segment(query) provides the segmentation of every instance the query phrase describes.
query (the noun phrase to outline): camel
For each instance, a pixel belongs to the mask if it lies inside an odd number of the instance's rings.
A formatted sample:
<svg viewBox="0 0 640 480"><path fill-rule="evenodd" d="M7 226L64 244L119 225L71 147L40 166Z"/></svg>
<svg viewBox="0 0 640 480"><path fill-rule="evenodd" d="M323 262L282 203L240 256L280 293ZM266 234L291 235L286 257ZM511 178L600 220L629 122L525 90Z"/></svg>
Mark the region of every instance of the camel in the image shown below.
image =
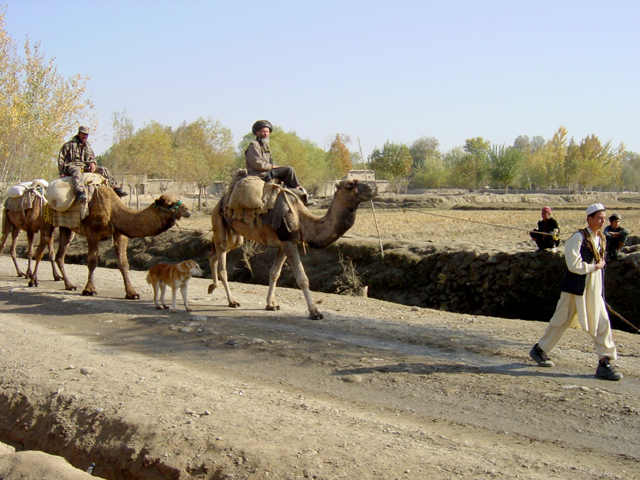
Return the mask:
<svg viewBox="0 0 640 480"><path fill-rule="evenodd" d="M66 290L76 290L76 286L70 283L64 268L64 260L69 244L75 233L86 237L88 245L87 265L89 271L87 283L82 293L84 295L97 295L93 277L98 261L98 248L101 240L112 236L117 259L117 264L123 278L127 299L140 299L132 285L128 276L129 265L127 257L128 238L136 238L157 235L173 227L181 217L190 217L189 209L177 198L171 195L164 194L148 207L140 211L129 208L111 188L102 186L97 188L89 206L89 212L78 228L60 227L59 247L56 256L56 262L62 274Z"/></svg>
<svg viewBox="0 0 640 480"><path fill-rule="evenodd" d="M4 248L9 233L11 233L12 241L10 251L18 276L30 279L29 286L37 286L37 279L35 284L33 278L37 278L38 261L32 272L31 265L33 254L33 245L35 234L40 232L40 241L35 256L42 258L45 246L47 246L52 267L54 281L60 281L63 277L59 275L54 259L53 238L54 226L43 218L43 211L46 200L41 196L36 194L32 207L22 212L10 211L5 207L2 222L2 237L0 241L0 254ZM27 252L28 266L26 273L21 270L17 261L16 254L17 239L21 230L26 231L28 242Z"/></svg>
<svg viewBox="0 0 640 480"><path fill-rule="evenodd" d="M266 310L279 310L275 297L276 284L285 261L288 259L298 285L304 294L308 307L310 319L315 320L323 318L312 298L307 277L299 256L298 244L304 242L313 248L323 248L334 242L353 226L357 209L360 203L372 199L376 193L375 186L356 180L342 180L336 184L337 190L326 214L322 217L314 216L298 198L291 201L293 207L297 212L298 219L296 227L290 232L283 228L277 229L260 221L250 224L244 221L226 217L222 211L223 197L212 212L213 242L209 258L212 274L213 282L209 287L209 295L219 285L218 280L222 281L229 302L228 306L234 308L241 305L232 298L228 283L226 264L227 253L241 246L245 238L270 247L278 247L278 252L275 261L270 271Z"/></svg>

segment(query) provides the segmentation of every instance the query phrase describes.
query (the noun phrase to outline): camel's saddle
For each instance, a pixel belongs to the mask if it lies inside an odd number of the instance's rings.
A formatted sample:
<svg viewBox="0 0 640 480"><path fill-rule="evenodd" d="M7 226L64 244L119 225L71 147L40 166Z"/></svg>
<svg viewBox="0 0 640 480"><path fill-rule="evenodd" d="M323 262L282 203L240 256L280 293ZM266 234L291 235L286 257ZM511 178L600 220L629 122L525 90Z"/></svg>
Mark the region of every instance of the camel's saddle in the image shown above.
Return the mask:
<svg viewBox="0 0 640 480"><path fill-rule="evenodd" d="M220 203L221 212L226 219L233 220L238 220L248 224L254 223L259 219L264 223L277 229L283 226L289 231L296 229L298 224L298 211L294 206L300 199L299 191L293 190L273 181L266 182L258 176L249 176L246 169L239 169L234 175Z"/></svg>
<svg viewBox="0 0 640 480"><path fill-rule="evenodd" d="M9 188L7 192L8 197L4 205L8 211L23 212L32 208L36 198L41 198L46 205L45 189L48 187L48 181L41 179L37 179L29 182L23 182Z"/></svg>
<svg viewBox="0 0 640 480"><path fill-rule="evenodd" d="M53 209L53 223L54 227L61 226L71 228L78 228L89 212L89 204L97 188L102 185L106 185L106 180L101 175L94 173L83 173L83 179L87 195L86 201L82 202L78 202L73 187L72 178L68 176L59 178L52 181L46 191L46 196L49 202L49 206Z"/></svg>

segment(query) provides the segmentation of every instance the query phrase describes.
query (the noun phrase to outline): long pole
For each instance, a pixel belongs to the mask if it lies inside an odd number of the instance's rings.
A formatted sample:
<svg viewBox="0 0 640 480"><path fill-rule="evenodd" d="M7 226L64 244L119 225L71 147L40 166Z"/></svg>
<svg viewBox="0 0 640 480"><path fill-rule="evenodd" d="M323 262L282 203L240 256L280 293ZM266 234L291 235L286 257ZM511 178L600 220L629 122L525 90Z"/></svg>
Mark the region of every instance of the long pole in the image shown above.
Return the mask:
<svg viewBox="0 0 640 480"><path fill-rule="evenodd" d="M375 224L378 235L379 244L380 248L381 258L384 258L384 254L383 245L381 240L381 236L378 222L374 206L373 199L370 200ZM360 138L358 136L358 143L361 160L364 165L364 159L361 146Z"/></svg>

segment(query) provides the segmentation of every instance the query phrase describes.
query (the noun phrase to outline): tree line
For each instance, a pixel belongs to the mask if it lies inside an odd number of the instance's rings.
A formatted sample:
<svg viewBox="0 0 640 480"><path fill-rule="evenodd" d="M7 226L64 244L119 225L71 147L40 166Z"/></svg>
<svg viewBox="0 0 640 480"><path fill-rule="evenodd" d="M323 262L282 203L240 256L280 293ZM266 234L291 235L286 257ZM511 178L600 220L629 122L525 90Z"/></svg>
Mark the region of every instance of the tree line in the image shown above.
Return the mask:
<svg viewBox="0 0 640 480"><path fill-rule="evenodd" d="M57 175L57 167L54 160L67 134L73 130L77 131L78 125L83 124L91 128L96 124L93 105L86 94L86 78L78 75L66 79L58 73L53 59L46 60L39 45L26 41L20 50L5 29L5 8L0 7L0 185L8 185L38 178L51 179Z"/></svg>
<svg viewBox="0 0 640 480"><path fill-rule="evenodd" d="M348 135L338 133L327 150L276 125L271 136L271 152L277 164L293 166L302 182L310 190L329 181L341 178L353 168L374 170L378 179L388 180L394 191L419 188L535 188L638 190L640 183L640 155L601 141L595 134L578 141L570 137L566 128L560 127L548 141L541 137L518 136L512 145L496 145L481 137L467 139L463 145L441 153L437 138L424 136L409 144L387 141L363 159L360 151L350 150L351 140ZM61 145L83 124L95 129L97 124L93 106L86 92L86 78L79 75L67 78L58 74L54 61L45 59L38 45L26 41L21 52L4 28L4 10L0 9L0 185L6 187L22 181L38 178L52 179L57 175L56 158ZM201 117L189 123L185 121L176 127L164 125L152 120L137 129L125 110L113 114L111 120L113 135L111 147L97 158L98 162L116 173L125 173L139 183L146 177L152 179L168 179L197 185L200 195L213 181L227 181L235 170L244 166L244 151L254 136L248 132L236 146L232 134L220 121Z"/></svg>

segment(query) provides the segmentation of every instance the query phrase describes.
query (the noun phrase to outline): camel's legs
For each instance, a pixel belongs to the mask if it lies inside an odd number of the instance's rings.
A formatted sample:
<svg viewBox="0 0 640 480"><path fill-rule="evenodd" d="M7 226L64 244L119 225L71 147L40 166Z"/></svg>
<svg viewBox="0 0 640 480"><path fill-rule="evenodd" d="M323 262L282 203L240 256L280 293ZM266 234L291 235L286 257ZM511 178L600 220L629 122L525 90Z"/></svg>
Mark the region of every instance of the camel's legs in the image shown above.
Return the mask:
<svg viewBox="0 0 640 480"><path fill-rule="evenodd" d="M212 275L212 284L208 288L208 294L211 294L217 288L219 284L218 267L218 256L217 252L214 248L208 255L209 262Z"/></svg>
<svg viewBox="0 0 640 480"><path fill-rule="evenodd" d="M52 269L52 274L55 281L59 281L63 279L58 270L55 262L54 243L54 231L52 226L50 233L41 233L41 243L44 243L43 237L45 237L48 250L49 258L51 263Z"/></svg>
<svg viewBox="0 0 640 480"><path fill-rule="evenodd" d="M45 247L48 247L49 257L51 264L54 281L62 280L63 278L59 273L55 261L55 257L53 245L54 238L53 231L53 227L48 228L44 226L40 233L40 241L35 256L35 263L34 270L30 277L29 287L38 287L38 273L39 265L44 255L44 251Z"/></svg>
<svg viewBox="0 0 640 480"><path fill-rule="evenodd" d="M11 232L12 241L10 250L10 254L16 269L18 277L26 277L25 273L20 269L17 259L16 254L17 241L20 231L21 230L14 226Z"/></svg>
<svg viewBox="0 0 640 480"><path fill-rule="evenodd" d="M275 291L277 282L281 273L282 268L287 257L284 248L281 246L278 250L276 257L269 274L269 286L267 300L266 310L279 310L279 305L277 305L275 297Z"/></svg>
<svg viewBox="0 0 640 480"><path fill-rule="evenodd" d="M49 245L49 254L52 264L52 269L55 280L56 274L55 264L52 253L52 236L45 240L45 234L42 230L40 236L40 241L36 251L35 258L35 264L34 269L30 276L29 287L38 287L38 271L39 265L44 254L44 250L45 246Z"/></svg>
<svg viewBox="0 0 640 480"><path fill-rule="evenodd" d="M125 285L126 299L140 299L139 295L132 286L129 276L129 265L127 255L128 237L120 233L117 232L113 234L114 246L116 253L118 268L122 275ZM96 254L96 260L97 258L97 252Z"/></svg>
<svg viewBox="0 0 640 480"><path fill-rule="evenodd" d="M87 234L88 251L87 256L88 278L87 283L81 294L87 296L97 295L97 290L94 284L94 273L98 263L99 249L99 245L100 239ZM115 235L114 240L115 242Z"/></svg>
<svg viewBox="0 0 640 480"><path fill-rule="evenodd" d="M301 289L307 302L309 311L309 318L313 320L322 319L323 315L318 311L317 307L313 301L309 287L309 282L300 259L297 245L291 242L284 242L283 245L286 255L289 260L289 264L293 271L298 285Z"/></svg>
<svg viewBox="0 0 640 480"><path fill-rule="evenodd" d="M0 240L0 255L4 249L9 234L13 231L13 227L8 218L6 208L3 214L2 225L2 236Z"/></svg>
<svg viewBox="0 0 640 480"><path fill-rule="evenodd" d="M228 283L227 270L227 252L218 248L218 275L222 282L226 292L229 302L228 306L234 308L240 307L240 303L234 300L231 293Z"/></svg>
<svg viewBox="0 0 640 480"><path fill-rule="evenodd" d="M28 246L26 254L28 261L28 265L25 277L30 278L32 274L31 263L32 265L33 249L33 245L35 236L35 232L27 231Z"/></svg>
<svg viewBox="0 0 640 480"><path fill-rule="evenodd" d="M65 285L65 290L76 290L77 287L69 282L64 266L64 260L68 248L70 243L74 237L74 233L69 228L65 227L59 227L59 245L55 260L62 275Z"/></svg>

